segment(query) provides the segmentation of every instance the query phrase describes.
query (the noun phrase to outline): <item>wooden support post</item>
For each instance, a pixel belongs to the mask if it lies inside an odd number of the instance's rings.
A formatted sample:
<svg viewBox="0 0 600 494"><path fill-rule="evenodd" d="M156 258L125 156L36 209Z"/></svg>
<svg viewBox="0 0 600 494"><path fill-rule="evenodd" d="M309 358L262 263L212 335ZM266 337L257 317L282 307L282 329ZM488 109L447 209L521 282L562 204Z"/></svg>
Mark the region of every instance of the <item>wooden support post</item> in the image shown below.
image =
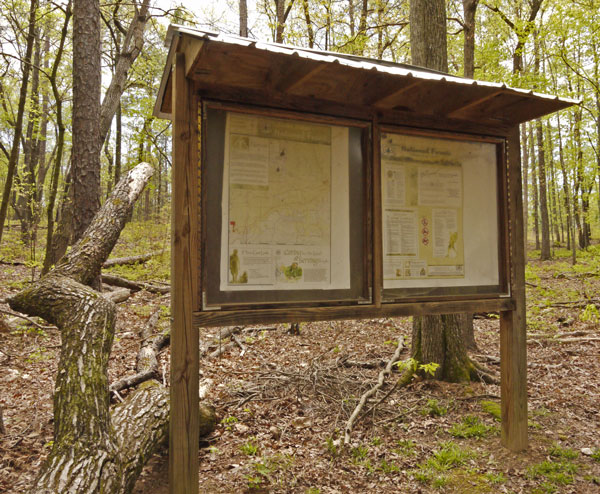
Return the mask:
<svg viewBox="0 0 600 494"><path fill-rule="evenodd" d="M199 406L199 346L198 329L193 323L192 312L198 309L197 298L197 189L197 164L194 159L197 142L192 142L195 132L197 109L191 112L192 96L191 85L185 75L185 55L177 52L172 74L173 150L172 185L171 320L171 372L169 450L169 485L171 494L198 494Z"/></svg>
<svg viewBox="0 0 600 494"><path fill-rule="evenodd" d="M383 286L383 274L382 217L383 213L382 202L381 175L381 132L377 115L373 120L372 134L373 178L373 261L373 291L372 298L373 304L377 307L381 307Z"/></svg>
<svg viewBox="0 0 600 494"><path fill-rule="evenodd" d="M511 271L510 281L511 295L515 302L515 310L501 312L500 323L501 387L502 436L502 444L513 452L522 451L528 447L527 428L528 424L527 409L526 315L525 298L525 262L523 232L523 222L522 185L520 155L520 139L518 127L513 127L508 139L509 203L510 247Z"/></svg>

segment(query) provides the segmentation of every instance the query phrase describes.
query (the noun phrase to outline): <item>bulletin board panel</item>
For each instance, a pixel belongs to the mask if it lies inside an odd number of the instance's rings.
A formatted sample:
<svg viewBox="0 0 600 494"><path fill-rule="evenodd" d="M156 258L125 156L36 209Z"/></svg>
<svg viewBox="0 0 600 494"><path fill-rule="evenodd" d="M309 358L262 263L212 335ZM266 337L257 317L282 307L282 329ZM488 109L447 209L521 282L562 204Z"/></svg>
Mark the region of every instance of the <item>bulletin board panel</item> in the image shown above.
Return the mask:
<svg viewBox="0 0 600 494"><path fill-rule="evenodd" d="M216 102L205 102L202 106L202 217L203 247L201 276L202 290L202 310L276 307L280 305L350 304L369 303L372 266L370 262L370 172L368 156L370 148L370 123L221 104Z"/></svg>
<svg viewBox="0 0 600 494"><path fill-rule="evenodd" d="M395 128L382 128L380 141L381 165L381 189L383 302L391 302L418 297L472 297L508 294L506 210L506 177L503 139L433 133Z"/></svg>

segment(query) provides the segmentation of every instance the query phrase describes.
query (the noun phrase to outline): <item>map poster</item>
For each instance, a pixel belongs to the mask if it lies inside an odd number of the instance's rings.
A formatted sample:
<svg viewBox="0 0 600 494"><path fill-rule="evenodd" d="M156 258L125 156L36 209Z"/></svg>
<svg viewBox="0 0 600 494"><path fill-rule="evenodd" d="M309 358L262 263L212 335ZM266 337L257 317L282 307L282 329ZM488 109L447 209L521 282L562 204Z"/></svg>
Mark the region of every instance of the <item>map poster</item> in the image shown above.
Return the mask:
<svg viewBox="0 0 600 494"><path fill-rule="evenodd" d="M226 121L223 175L220 283L221 291L271 290L350 289L348 128L343 127L301 121L228 112Z"/></svg>
<svg viewBox="0 0 600 494"><path fill-rule="evenodd" d="M448 141L391 134L383 134L381 143L382 149L383 260L384 287L402 286L393 282L416 279L429 280L453 278L464 278L463 189L463 169L459 149L444 145Z"/></svg>

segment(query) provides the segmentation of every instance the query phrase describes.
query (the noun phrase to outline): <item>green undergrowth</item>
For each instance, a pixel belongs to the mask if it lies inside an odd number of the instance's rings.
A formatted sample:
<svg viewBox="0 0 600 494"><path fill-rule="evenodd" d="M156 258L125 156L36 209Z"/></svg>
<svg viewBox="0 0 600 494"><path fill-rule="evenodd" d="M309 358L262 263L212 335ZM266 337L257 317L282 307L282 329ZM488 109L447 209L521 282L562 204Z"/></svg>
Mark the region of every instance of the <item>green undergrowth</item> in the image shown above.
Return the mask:
<svg viewBox="0 0 600 494"><path fill-rule="evenodd" d="M135 256L153 252L159 253L146 262L132 265L117 266L105 271L135 281L159 281L168 282L170 277L170 224L166 220L162 222L153 221L145 222L130 222L125 226L117 243L111 254L111 258Z"/></svg>
<svg viewBox="0 0 600 494"><path fill-rule="evenodd" d="M484 411L488 413L497 421L501 421L501 408L500 404L492 401L484 400L480 402L481 407Z"/></svg>
<svg viewBox="0 0 600 494"><path fill-rule="evenodd" d="M578 471L579 467L574 461L579 455L576 451L570 448L554 443L549 447L548 452L549 459L533 465L528 468L526 476L531 479L540 481L540 484L531 491L535 494L550 494L562 492L566 486L574 483L575 475Z"/></svg>
<svg viewBox="0 0 600 494"><path fill-rule="evenodd" d="M488 436L488 435L497 433L498 429L493 426L488 426L482 422L479 417L471 415L466 415L461 420L461 421L453 425L449 430L450 435L457 438L483 438Z"/></svg>

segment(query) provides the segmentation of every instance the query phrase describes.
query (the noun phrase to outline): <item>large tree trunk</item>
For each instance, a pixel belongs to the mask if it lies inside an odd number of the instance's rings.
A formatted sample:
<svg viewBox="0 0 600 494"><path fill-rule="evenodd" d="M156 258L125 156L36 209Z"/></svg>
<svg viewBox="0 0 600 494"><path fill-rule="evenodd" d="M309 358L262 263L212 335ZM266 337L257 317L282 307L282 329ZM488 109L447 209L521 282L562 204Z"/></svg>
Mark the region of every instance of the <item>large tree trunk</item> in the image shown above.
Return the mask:
<svg viewBox="0 0 600 494"><path fill-rule="evenodd" d="M438 316L427 316L414 319L412 338L412 356L417 362L425 364L435 363L439 365L434 375L436 379L452 382L462 382L477 378L476 369L467 355L464 337L464 328L467 324L468 314L450 314Z"/></svg>
<svg viewBox="0 0 600 494"><path fill-rule="evenodd" d="M156 381L144 385L111 412L110 408L107 368L115 330L115 305L89 286L98 276L102 266L115 244L136 200L152 173L152 167L143 162L122 179L82 237L52 271L34 285L12 297L8 302L13 309L46 319L61 330L61 353L54 395L54 440L51 452L31 492L36 493L125 493L130 492L144 464L158 447L163 444L167 433L169 413L168 391Z"/></svg>
<svg viewBox="0 0 600 494"><path fill-rule="evenodd" d="M466 314L453 314L418 317L414 317L413 322L412 355L418 362L427 364L433 362L441 365L434 377L451 380L463 380L462 375L469 379L472 365L466 354L467 342L474 345L473 318ZM410 35L412 63L418 65L448 73L446 31L446 13L444 0L427 1L423 0L410 0Z"/></svg>
<svg viewBox="0 0 600 494"><path fill-rule="evenodd" d="M448 73L447 52L446 8L444 0L410 0L410 34L411 56L412 64Z"/></svg>
<svg viewBox="0 0 600 494"><path fill-rule="evenodd" d="M78 213L73 215L74 236L75 240L80 239L100 207L100 157L101 143L99 139L100 133L101 56L101 21L99 0L75 0L73 11L73 89L72 146L72 175L73 209Z"/></svg>

